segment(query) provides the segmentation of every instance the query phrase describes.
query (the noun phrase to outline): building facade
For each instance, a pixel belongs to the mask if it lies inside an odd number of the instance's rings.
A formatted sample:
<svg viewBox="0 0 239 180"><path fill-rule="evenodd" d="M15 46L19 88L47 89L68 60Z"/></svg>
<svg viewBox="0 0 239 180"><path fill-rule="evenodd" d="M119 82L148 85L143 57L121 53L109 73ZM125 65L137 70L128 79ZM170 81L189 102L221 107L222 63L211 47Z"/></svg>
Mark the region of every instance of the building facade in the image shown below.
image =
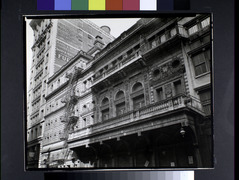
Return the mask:
<svg viewBox="0 0 239 180"><path fill-rule="evenodd" d="M100 28L88 20L70 19L35 19L30 22L31 29L33 29L34 39L34 43L32 47L32 60L29 87L27 98L27 167L32 168L36 168L40 166L39 157L42 146L42 136L44 124L45 109L46 102L45 97L47 94L47 84L48 78L52 76L57 71L80 51L80 50L87 51L94 46L94 39L98 36L102 37L102 41L106 44L110 42L114 39L112 35L110 35L110 29L106 27Z"/></svg>
<svg viewBox="0 0 239 180"><path fill-rule="evenodd" d="M110 43L105 43L100 35L95 38L94 45L88 50L81 50L65 64L51 75L46 82L45 111L44 118L41 154L39 167L46 168L83 168L87 167L100 168L196 168L201 167L205 168L213 166L212 137L211 88L211 40L210 15L197 15L192 17L142 18L134 25Z"/></svg>

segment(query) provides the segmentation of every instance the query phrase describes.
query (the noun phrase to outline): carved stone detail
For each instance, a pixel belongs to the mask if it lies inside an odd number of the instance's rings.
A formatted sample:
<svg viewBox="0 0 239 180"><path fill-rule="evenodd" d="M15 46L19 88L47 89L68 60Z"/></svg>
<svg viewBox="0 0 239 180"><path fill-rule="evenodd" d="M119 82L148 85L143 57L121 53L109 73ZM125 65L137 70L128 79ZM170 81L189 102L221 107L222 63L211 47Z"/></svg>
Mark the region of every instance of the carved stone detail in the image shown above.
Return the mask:
<svg viewBox="0 0 239 180"><path fill-rule="evenodd" d="M168 98L172 97L172 88L171 84L167 84L166 86L165 84L165 94L166 98Z"/></svg>
<svg viewBox="0 0 239 180"><path fill-rule="evenodd" d="M171 61L167 63L156 68L153 68L152 71L152 77L151 81L153 81L150 83L156 83L164 81L171 78L179 75L184 73L185 68L183 64L181 64L180 60L179 63L176 67L172 67L172 63ZM153 73L157 70L158 70L157 74L155 74Z"/></svg>

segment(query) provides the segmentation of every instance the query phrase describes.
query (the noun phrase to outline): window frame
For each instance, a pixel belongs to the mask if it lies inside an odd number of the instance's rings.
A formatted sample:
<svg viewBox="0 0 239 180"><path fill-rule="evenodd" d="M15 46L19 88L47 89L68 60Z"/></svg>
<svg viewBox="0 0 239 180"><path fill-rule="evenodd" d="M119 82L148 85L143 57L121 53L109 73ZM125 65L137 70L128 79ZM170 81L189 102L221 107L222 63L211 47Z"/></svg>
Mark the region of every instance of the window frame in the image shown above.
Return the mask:
<svg viewBox="0 0 239 180"><path fill-rule="evenodd" d="M194 74L195 78L199 77L203 75L207 74L211 72L211 53L210 51L212 50L208 49L205 49L207 50L203 50L195 54L194 54L191 56L192 64L194 68ZM196 70L196 67L199 67L203 65L201 64L205 64L205 67L206 71L198 74ZM195 65L195 59L193 59L197 56L199 56L200 54L203 58L203 62L198 63L200 64ZM209 57L208 57L204 54L208 53L206 52L209 51Z"/></svg>

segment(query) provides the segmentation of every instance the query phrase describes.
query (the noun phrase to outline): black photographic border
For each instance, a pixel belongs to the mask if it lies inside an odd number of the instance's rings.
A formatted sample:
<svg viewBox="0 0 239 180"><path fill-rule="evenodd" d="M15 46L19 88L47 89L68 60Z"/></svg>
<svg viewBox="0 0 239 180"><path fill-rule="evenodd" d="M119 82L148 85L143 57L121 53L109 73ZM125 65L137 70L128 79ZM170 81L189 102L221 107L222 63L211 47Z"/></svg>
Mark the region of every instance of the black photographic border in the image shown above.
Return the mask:
<svg viewBox="0 0 239 180"><path fill-rule="evenodd" d="M130 171L135 170L141 171L143 170L147 171L151 170L152 171L175 170L175 171L182 170L196 170L200 168L195 167L193 168L183 168L181 167L173 168L156 167L158 166L148 168L126 167L100 168L96 167L90 168L82 168L84 167L76 168L26 168L27 158L27 151L26 153L27 145L27 123L26 125L27 117L27 101L25 96L24 99L24 118L23 122L24 126L24 133L25 139L24 137L25 151L25 171L51 171L62 170L67 172L74 171L78 172L79 171L103 171L122 170L126 170ZM193 17L198 13L152 13L148 14L142 13L134 13L130 14L114 14L109 17L105 14L95 15L60 15L56 16L51 15L37 16L23 16L24 26L23 29L26 27L26 23L24 20L26 18L30 20L33 19L68 19L75 18L84 19L82 18L88 19L95 18L93 19L108 18L135 18L156 18L179 17ZM212 95L211 102L211 112L210 118L212 122L210 127L212 135L211 140L212 151L210 157L211 155L211 161L212 167L202 167L201 169L210 169L214 168L214 155L213 128L214 124L213 109L214 102L213 101L213 89L214 91L213 84L214 82L213 77L214 77L213 73L214 73L213 69L214 65L213 54L213 48L212 46L213 42L212 35L213 37L212 30L213 23L212 21L213 17L213 13L199 13L197 14L208 16L210 17L210 44L209 46L211 59L210 72L210 81L211 97ZM27 55L25 50L24 55L24 65L26 68L26 62L25 60ZM24 96L28 93L26 89L27 82L25 82ZM26 69L24 69L25 79L27 79ZM25 30L24 34L25 36L26 32ZM22 42L25 43L27 42Z"/></svg>
<svg viewBox="0 0 239 180"><path fill-rule="evenodd" d="M29 14L47 14L51 13L58 14L70 14L74 12L58 12L36 11L36 1L31 1L21 0L23 1L4 0L1 5L2 6L1 15L1 80L2 84L1 89L1 161L1 177L4 179L42 179L44 174L41 172L24 172L23 164L24 160L23 155L23 146L22 142L23 136L22 132L23 128L22 123L23 118L22 114L23 110L23 69L22 58L24 49L22 36L23 30L21 16ZM214 109L215 115L214 119L215 165L215 169L211 170L195 170L195 179L234 179L234 109L234 69L234 54L235 48L234 43L235 39L234 28L235 19L234 8L234 1L218 0L220 1L213 0L209 1L203 0L191 0L191 10L186 12L198 13L205 11L209 11L213 13L214 21L213 33L214 41L215 81L215 100ZM79 12L83 14L93 14L98 13L113 14L117 12ZM87 174L95 177L100 176L99 173ZM60 177L78 177L69 174ZM106 172L104 178L108 177ZM48 173L44 176L47 177Z"/></svg>

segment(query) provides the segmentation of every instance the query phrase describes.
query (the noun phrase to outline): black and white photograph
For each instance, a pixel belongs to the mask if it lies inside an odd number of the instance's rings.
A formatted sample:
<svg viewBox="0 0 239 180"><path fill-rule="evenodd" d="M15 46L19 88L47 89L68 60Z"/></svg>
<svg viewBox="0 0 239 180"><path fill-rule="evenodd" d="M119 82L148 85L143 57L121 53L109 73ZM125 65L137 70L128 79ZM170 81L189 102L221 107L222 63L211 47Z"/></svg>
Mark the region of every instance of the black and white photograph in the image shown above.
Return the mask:
<svg viewBox="0 0 239 180"><path fill-rule="evenodd" d="M94 18L53 17L26 17L26 111L24 122L25 126L25 170L38 169L166 169L182 169L213 168L213 81L212 24L211 14L205 13L204 14L170 15L136 18Z"/></svg>

